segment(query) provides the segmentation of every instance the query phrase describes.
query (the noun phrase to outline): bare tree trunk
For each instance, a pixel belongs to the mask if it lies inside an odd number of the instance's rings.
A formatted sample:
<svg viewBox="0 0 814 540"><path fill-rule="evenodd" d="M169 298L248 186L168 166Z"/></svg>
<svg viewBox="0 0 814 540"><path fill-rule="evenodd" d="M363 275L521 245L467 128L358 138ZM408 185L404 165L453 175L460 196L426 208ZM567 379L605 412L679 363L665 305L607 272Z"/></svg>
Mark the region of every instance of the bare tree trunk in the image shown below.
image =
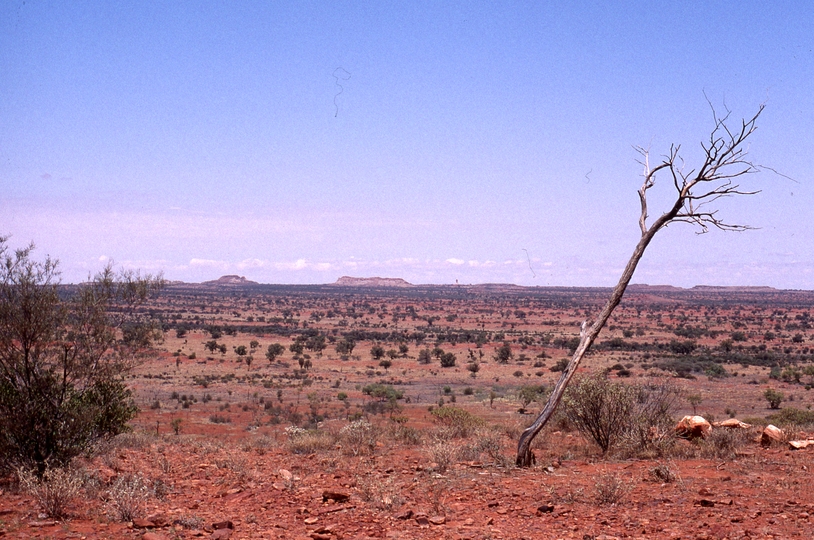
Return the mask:
<svg viewBox="0 0 814 540"><path fill-rule="evenodd" d="M639 222L641 237L608 301L593 324L589 325L587 320L582 324L579 343L570 361L556 385L543 410L535 420L520 436L515 463L520 467L530 467L535 460L530 448L531 443L551 418L562 398L582 359L597 337L621 299L647 247L657 232L671 222L680 221L695 224L705 233L710 225L723 230L745 231L749 226L729 224L718 219L716 210L707 210L706 205L722 197L737 195L749 195L757 192L742 191L732 181L742 175L759 172L760 167L745 159L744 141L756 130L755 122L763 110L762 104L758 111L751 119L742 121L740 130L731 131L726 123L729 114L720 119L713 108L714 128L711 133L709 142L701 145L704 151L704 162L700 167L687 173L683 171L684 162L678 155L679 147L673 146L670 152L657 167L650 169L648 152L641 148L636 149L643 155L644 181L638 192L641 204L641 212ZM647 191L655 185L655 178L658 171L666 171L671 177L676 193L676 199L673 207L663 214L648 228ZM699 189L701 193L694 192L695 187Z"/></svg>
<svg viewBox="0 0 814 540"><path fill-rule="evenodd" d="M618 283L613 290L611 296L601 312L597 320L588 328L588 321L583 322L580 334L580 341L570 361L556 385L543 410L531 426L523 431L519 440L516 461L516 465L520 467L530 467L534 460L530 447L532 441L551 418L561 400L565 390L576 371L582 359L606 323L612 312L619 303L647 246L657 230L651 230L647 235L642 237L627 265Z"/></svg>

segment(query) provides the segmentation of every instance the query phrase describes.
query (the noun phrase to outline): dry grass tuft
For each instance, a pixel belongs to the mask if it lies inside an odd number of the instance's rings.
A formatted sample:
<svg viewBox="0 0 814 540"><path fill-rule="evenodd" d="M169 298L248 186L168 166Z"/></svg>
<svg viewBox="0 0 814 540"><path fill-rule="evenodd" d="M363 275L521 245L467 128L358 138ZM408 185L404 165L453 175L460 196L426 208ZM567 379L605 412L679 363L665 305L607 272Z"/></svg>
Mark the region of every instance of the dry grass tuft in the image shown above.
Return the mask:
<svg viewBox="0 0 814 540"><path fill-rule="evenodd" d="M55 468L46 470L41 479L37 478L33 471L20 468L16 472L22 490L34 497L44 513L49 517L55 519L60 519L67 517L69 504L79 493L83 484L81 475L70 468Z"/></svg>

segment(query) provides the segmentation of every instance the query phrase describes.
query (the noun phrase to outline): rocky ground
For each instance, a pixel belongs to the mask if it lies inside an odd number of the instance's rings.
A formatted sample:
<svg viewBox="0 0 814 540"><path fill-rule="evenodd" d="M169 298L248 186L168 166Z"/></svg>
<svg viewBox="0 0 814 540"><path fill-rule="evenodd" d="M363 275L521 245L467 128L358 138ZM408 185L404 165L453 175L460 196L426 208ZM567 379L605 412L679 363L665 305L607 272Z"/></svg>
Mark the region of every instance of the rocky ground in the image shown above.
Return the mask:
<svg viewBox="0 0 814 540"><path fill-rule="evenodd" d="M240 439L168 434L158 437L142 432L121 437L98 457L79 465L84 487L67 505L64 520L45 517L36 499L7 482L0 498L0 536L8 538L135 538L149 540L176 538L289 538L335 539L398 538L408 539L589 538L811 538L814 497L809 487L812 451L792 451L779 444L766 448L752 442L726 458L602 459L577 435L554 432L545 437L546 450L538 447L538 466L524 470L490 460L444 462L442 443L458 450L477 441L472 437L439 442L398 443L395 433L382 432L372 451L365 446L357 457L341 438L296 445L284 434L248 433ZM700 446L681 442L685 456L700 453ZM509 437L501 438L504 453L510 454Z"/></svg>

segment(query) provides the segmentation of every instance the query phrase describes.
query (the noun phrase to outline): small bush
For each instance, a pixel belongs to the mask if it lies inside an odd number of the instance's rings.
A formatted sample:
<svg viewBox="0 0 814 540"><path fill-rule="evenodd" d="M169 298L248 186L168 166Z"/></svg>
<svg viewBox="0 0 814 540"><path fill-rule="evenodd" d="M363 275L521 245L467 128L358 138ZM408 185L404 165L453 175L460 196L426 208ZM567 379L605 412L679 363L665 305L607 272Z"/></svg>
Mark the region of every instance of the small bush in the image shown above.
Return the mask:
<svg viewBox="0 0 814 540"><path fill-rule="evenodd" d="M464 409L452 406L440 406L437 408L433 409L431 413L437 422L442 425L450 437L467 437L477 428L483 424L483 420L473 415Z"/></svg>
<svg viewBox="0 0 814 540"><path fill-rule="evenodd" d="M108 503L120 521L131 521L141 515L146 502L150 495L150 489L140 474L132 475L120 476L108 491Z"/></svg>
<svg viewBox="0 0 814 540"><path fill-rule="evenodd" d="M580 432L594 441L604 453L621 438L632 415L636 397L636 393L633 387L609 381L603 373L578 380L568 388L564 397L565 413Z"/></svg>
<svg viewBox="0 0 814 540"><path fill-rule="evenodd" d="M459 450L459 446L449 441L439 440L429 446L428 450L430 461L435 464L436 471L443 473L453 465L457 461Z"/></svg>
<svg viewBox="0 0 814 540"><path fill-rule="evenodd" d="M34 471L22 468L17 470L18 480L23 491L33 496L44 513L50 518L61 519L67 516L68 505L78 494L83 484L81 476L71 468L59 468L47 469L39 480Z"/></svg>
<svg viewBox="0 0 814 540"><path fill-rule="evenodd" d="M384 510L391 510L398 507L403 503L403 498L400 490L393 476L383 480L377 477L368 477L366 478L357 478L357 484L361 497L364 501L373 503L375 507Z"/></svg>
<svg viewBox="0 0 814 540"><path fill-rule="evenodd" d="M357 456L363 453L373 453L380 434L379 430L369 422L363 419L358 419L348 424L341 429L339 433L341 439L344 444L343 448L350 452L352 455Z"/></svg>
<svg viewBox="0 0 814 540"><path fill-rule="evenodd" d="M810 427L814 425L814 411L802 410L791 407L787 407L777 413L767 416L767 420L771 423L779 427Z"/></svg>
<svg viewBox="0 0 814 540"><path fill-rule="evenodd" d="M291 452L295 454L312 454L332 448L335 443L334 437L329 433L319 430L308 430L294 426L290 426L284 430L288 437L288 447Z"/></svg>
<svg viewBox="0 0 814 540"><path fill-rule="evenodd" d="M784 394L772 388L770 388L765 391L763 395L769 404L770 409L778 409L780 405L785 398Z"/></svg>
<svg viewBox="0 0 814 540"><path fill-rule="evenodd" d="M633 385L609 380L605 372L580 379L567 390L564 399L564 416L585 436L593 440L605 454L613 446L623 443L635 453L655 446L658 450L673 423L672 413L676 408L680 393L669 381L639 385Z"/></svg>
<svg viewBox="0 0 814 540"><path fill-rule="evenodd" d="M624 481L620 476L612 473L606 473L598 476L595 486L595 499L598 505L613 505L619 503L627 494L631 490L631 486Z"/></svg>

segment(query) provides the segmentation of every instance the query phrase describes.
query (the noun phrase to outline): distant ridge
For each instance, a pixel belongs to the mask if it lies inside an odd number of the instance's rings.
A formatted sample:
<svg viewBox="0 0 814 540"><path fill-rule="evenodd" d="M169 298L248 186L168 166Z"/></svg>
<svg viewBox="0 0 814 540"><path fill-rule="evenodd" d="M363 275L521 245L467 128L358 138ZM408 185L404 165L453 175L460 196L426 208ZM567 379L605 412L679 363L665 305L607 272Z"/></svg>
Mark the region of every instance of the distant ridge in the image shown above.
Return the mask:
<svg viewBox="0 0 814 540"><path fill-rule="evenodd" d="M370 287L396 287L401 288L414 287L414 285L401 278L386 278L374 277L362 278L346 276L342 276L332 285L341 286Z"/></svg>
<svg viewBox="0 0 814 540"><path fill-rule="evenodd" d="M631 292L642 293L671 292L677 292L686 290L680 287L669 285L659 285L637 284L630 284L626 289Z"/></svg>
<svg viewBox="0 0 814 540"><path fill-rule="evenodd" d="M697 285L691 288L696 291L711 291L734 292L777 292L778 290L773 287L767 286L724 286L702 285Z"/></svg>
<svg viewBox="0 0 814 540"><path fill-rule="evenodd" d="M254 281L248 280L245 277L236 275L225 275L215 280L203 282L200 284L205 285L227 286L231 285L257 285L258 283Z"/></svg>

